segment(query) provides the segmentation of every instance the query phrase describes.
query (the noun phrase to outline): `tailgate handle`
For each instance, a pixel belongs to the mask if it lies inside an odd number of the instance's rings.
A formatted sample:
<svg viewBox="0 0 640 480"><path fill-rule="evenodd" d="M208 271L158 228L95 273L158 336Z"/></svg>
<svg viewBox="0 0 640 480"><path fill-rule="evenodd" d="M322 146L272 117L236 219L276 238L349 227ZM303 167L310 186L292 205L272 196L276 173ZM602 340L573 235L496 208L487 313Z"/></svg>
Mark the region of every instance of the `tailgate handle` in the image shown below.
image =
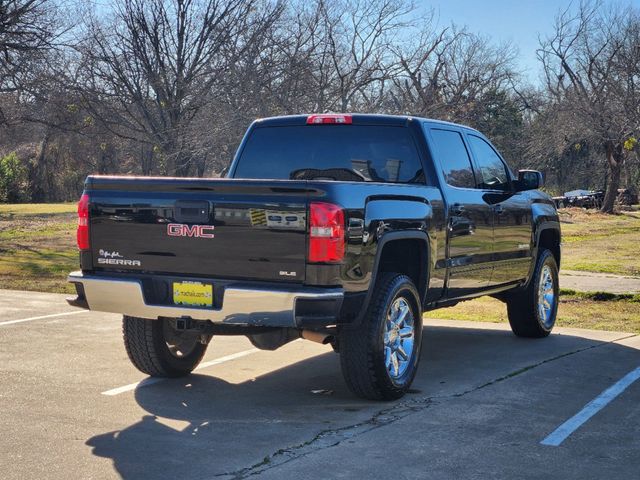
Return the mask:
<svg viewBox="0 0 640 480"><path fill-rule="evenodd" d="M208 223L210 216L210 205L208 201L178 201L175 203L174 216L174 220L179 223Z"/></svg>

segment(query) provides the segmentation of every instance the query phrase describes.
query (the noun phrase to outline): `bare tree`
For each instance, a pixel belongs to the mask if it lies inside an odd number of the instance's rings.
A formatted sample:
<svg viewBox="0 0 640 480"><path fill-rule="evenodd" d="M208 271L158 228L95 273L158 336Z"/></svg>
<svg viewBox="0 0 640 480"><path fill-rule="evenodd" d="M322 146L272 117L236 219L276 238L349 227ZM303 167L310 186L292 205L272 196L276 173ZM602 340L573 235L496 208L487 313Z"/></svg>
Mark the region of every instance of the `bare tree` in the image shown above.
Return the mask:
<svg viewBox="0 0 640 480"><path fill-rule="evenodd" d="M626 154L624 147L625 142L638 128L637 118L626 114L625 102L637 97L636 84L638 76L638 63L627 74L620 72L621 56L629 44L626 38L627 33L638 27L638 12L630 7L606 9L601 4L587 2L581 3L575 15L566 10L557 16L554 34L542 42L538 55L543 65L547 90L552 99L566 110L565 122L555 127L563 130L571 142L585 138L604 152L608 174L605 197L602 208L602 212L612 212L620 181L620 177ZM632 51L639 49L636 45L630 45Z"/></svg>
<svg viewBox="0 0 640 480"><path fill-rule="evenodd" d="M347 2L318 0L313 2L297 3L282 9L269 28L258 30L246 29L229 48L236 49L235 44L248 45L243 55L234 55L238 60L231 65L225 77L224 91L213 100L204 112L203 124L211 125L215 136L219 127L226 138L230 148L234 147L248 122L255 117L316 111L380 111L386 86L393 74L396 60L390 47L405 24L409 23L408 13L413 11L413 5L406 1ZM219 158L212 162L220 167Z"/></svg>
<svg viewBox="0 0 640 480"><path fill-rule="evenodd" d="M210 91L222 80L230 65L238 59L227 57L228 47L247 25L247 20L256 3L254 0L167 0L152 2L141 0L117 0L114 5L114 20L108 23L92 18L88 26L88 35L76 47L82 58L81 76L78 88L92 115L110 131L119 136L146 144L156 152L160 161L164 163L163 172L179 175L191 174L195 154L188 142L191 123L211 98Z"/></svg>
<svg viewBox="0 0 640 480"><path fill-rule="evenodd" d="M300 4L286 10L277 28L273 29L262 50L270 52L267 56L261 55L269 61L261 63L266 74L261 77L269 79L264 86L275 113L297 113L311 111L324 111L330 101L328 87L331 74L328 67L330 60L324 18L325 1L320 0Z"/></svg>
<svg viewBox="0 0 640 480"><path fill-rule="evenodd" d="M626 120L630 134L625 140L623 147L625 157L623 167L625 185L640 184L640 145L638 141L640 134L640 10L632 10L626 18L622 35L622 44L612 69L615 74L615 80L612 84L612 88L617 92L617 96L621 101L623 109L623 115Z"/></svg>
<svg viewBox="0 0 640 480"><path fill-rule="evenodd" d="M25 74L30 66L45 53L54 47L54 43L61 33L56 5L50 0L0 0L0 92L15 91L20 85L20 75Z"/></svg>
<svg viewBox="0 0 640 480"><path fill-rule="evenodd" d="M415 11L414 3L404 0L359 0L355 1L319 1L319 8L321 15L323 38L323 47L317 54L317 58L315 75L319 91L328 92L318 104L318 111L335 110L344 112L352 108L354 101L384 86L393 74L395 59L391 53L391 47L404 27L413 23L409 15Z"/></svg>
<svg viewBox="0 0 640 480"><path fill-rule="evenodd" d="M66 30L62 21L60 12L53 0L0 0L0 125L17 121L20 99L26 92L40 84L42 70L45 68L52 52L57 48L60 37Z"/></svg>
<svg viewBox="0 0 640 480"><path fill-rule="evenodd" d="M523 85L514 66L515 49L454 26L437 26L432 13L412 0L292 0L109 0L98 8L79 0L0 0L0 109L10 121L0 120L0 155L15 153L29 173L32 196L36 201L74 198L86 173L135 173L203 176L220 172L229 162L248 123L256 117L317 111L351 111L411 114L467 123L487 133L514 165L544 168L559 185L592 184L606 177L608 205L621 178L628 182L640 181L640 93L638 89L640 57L640 23L637 9L607 8L587 3L559 15L554 35L543 41L539 53L545 71L544 87L537 89ZM68 12L81 10L79 25L69 28Z"/></svg>
<svg viewBox="0 0 640 480"><path fill-rule="evenodd" d="M511 162L521 166L523 115L523 106L513 89L517 76L514 64L515 50L507 45L493 46L488 39L455 27L438 28L428 17L410 30L411 42L396 45L394 52L398 59L399 70L392 78L392 87L388 93L393 102L386 109L405 114L410 114L464 123L479 129L489 135Z"/></svg>
<svg viewBox="0 0 640 480"><path fill-rule="evenodd" d="M420 32L415 36L416 42L397 50L401 73L394 77L396 105L407 112L455 121L474 122L473 113L479 111L485 95L510 90L512 81L515 76L513 64L516 52L509 46L494 47L487 39L453 27L436 30L430 22L422 22Z"/></svg>

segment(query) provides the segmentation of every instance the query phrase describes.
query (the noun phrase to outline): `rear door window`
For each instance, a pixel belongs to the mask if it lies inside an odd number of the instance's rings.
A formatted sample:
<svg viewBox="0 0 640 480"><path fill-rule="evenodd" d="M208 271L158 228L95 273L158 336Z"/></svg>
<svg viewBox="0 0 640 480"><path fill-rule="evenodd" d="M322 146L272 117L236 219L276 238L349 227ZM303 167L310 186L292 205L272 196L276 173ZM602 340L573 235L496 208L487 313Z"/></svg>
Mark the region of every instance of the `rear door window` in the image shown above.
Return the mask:
<svg viewBox="0 0 640 480"><path fill-rule="evenodd" d="M339 125L258 127L251 132L239 157L233 178L264 179L330 180L398 183L424 183L425 179L419 155L408 128L387 126Z"/></svg>
<svg viewBox="0 0 640 480"><path fill-rule="evenodd" d="M475 188L476 184L470 158L460 133L452 130L436 129L431 129L431 134L436 152L438 158L442 168L446 183L452 186L462 188Z"/></svg>

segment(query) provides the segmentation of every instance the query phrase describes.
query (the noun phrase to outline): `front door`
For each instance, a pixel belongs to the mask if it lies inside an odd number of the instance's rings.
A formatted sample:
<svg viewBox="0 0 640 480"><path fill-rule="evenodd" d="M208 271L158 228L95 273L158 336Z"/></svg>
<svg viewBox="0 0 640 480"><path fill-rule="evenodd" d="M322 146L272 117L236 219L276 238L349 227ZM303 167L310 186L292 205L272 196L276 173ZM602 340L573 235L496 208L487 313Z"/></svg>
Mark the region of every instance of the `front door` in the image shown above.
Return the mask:
<svg viewBox="0 0 640 480"><path fill-rule="evenodd" d="M490 205L493 212L494 241L493 256L494 267L490 282L490 286L497 286L526 279L528 273L532 254L532 231L530 203L525 192L515 192L512 185L510 173L502 159L488 142L479 136L467 133L467 139L472 151L476 167L476 176L479 180L478 185L486 202Z"/></svg>

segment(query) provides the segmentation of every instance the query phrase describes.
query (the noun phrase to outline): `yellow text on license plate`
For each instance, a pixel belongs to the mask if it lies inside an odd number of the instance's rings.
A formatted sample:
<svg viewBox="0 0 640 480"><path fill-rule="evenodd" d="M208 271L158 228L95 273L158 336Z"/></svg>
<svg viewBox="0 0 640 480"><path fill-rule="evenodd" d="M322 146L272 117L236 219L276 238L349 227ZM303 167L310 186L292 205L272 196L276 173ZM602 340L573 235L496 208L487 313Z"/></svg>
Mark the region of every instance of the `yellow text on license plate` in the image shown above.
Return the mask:
<svg viewBox="0 0 640 480"><path fill-rule="evenodd" d="M197 282L181 282L177 283L173 283L173 298L174 304L188 305L195 306L211 307L213 303L213 286L209 284L204 284Z"/></svg>

